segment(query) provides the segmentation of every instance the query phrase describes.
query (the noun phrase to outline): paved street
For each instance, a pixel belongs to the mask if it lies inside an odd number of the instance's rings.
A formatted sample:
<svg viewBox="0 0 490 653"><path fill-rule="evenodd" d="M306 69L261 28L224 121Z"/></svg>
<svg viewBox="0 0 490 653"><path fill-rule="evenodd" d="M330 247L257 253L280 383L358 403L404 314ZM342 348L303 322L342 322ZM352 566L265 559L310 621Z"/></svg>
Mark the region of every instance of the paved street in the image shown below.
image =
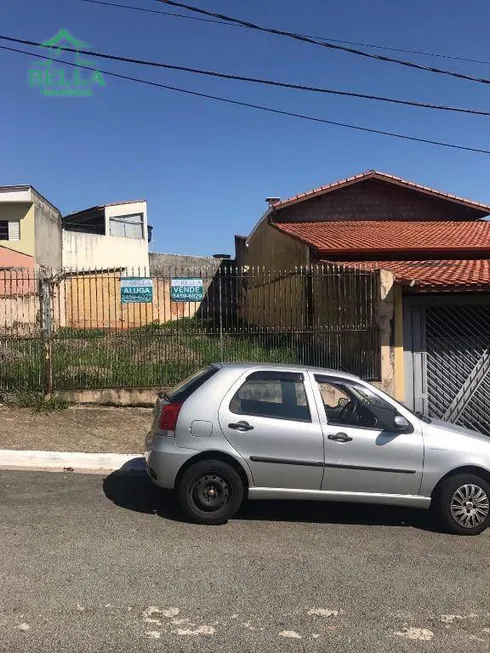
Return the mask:
<svg viewBox="0 0 490 653"><path fill-rule="evenodd" d="M166 498L151 488L146 478L115 475L106 478L71 474L0 472L0 652L16 652L175 651L186 653L217 651L323 651L346 652L424 651L479 652L490 649L490 532L476 538L454 537L432 531L425 515L410 511L321 504L250 504L236 520L223 527L202 527L181 522Z"/></svg>

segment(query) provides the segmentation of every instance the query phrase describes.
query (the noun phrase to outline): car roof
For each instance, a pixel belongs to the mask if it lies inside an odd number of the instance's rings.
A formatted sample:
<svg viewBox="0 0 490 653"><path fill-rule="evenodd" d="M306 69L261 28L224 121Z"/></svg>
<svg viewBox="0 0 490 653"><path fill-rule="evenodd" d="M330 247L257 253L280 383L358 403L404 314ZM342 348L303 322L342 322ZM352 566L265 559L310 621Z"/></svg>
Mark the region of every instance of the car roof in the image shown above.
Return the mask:
<svg viewBox="0 0 490 653"><path fill-rule="evenodd" d="M350 379L360 380L359 376L343 371L306 365L288 364L277 363L259 362L218 362L213 364L213 366L223 368L232 368L242 370L250 370L254 369L261 370L266 369L266 370L289 371L306 370L318 373Z"/></svg>

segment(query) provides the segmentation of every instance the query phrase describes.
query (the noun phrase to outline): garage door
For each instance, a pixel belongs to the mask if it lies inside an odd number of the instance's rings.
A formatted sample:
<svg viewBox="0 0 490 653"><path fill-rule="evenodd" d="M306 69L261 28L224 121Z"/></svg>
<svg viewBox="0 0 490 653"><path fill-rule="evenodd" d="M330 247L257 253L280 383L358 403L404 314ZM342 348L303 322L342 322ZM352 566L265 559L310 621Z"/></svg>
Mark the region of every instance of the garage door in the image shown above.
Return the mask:
<svg viewBox="0 0 490 653"><path fill-rule="evenodd" d="M425 334L427 411L430 416L462 425L490 435L490 305L480 305L438 306L425 306Z"/></svg>

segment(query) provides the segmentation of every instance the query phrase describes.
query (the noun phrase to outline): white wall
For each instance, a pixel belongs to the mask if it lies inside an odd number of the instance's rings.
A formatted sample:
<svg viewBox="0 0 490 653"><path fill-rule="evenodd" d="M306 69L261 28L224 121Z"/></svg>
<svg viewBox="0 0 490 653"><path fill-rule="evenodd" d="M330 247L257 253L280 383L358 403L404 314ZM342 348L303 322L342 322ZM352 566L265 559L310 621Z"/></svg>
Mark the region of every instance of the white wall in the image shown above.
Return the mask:
<svg viewBox="0 0 490 653"><path fill-rule="evenodd" d="M4 188L0 187L0 197L2 202L20 202L31 203L34 201L31 187L25 187L21 186L14 189L17 187L6 187Z"/></svg>
<svg viewBox="0 0 490 653"><path fill-rule="evenodd" d="M105 207L105 230L106 234L110 234L110 226L109 222L110 218L120 216L134 214L143 214L144 235L144 239L148 241L147 218L147 204L145 200L140 202L134 202L110 205Z"/></svg>
<svg viewBox="0 0 490 653"><path fill-rule="evenodd" d="M137 269L133 270L135 275L146 276L149 272L148 244L146 239L136 239L101 235L63 230L63 249L62 253L63 267L75 270L86 270L114 268L127 268L129 272L133 272L132 268L141 268L139 273Z"/></svg>
<svg viewBox="0 0 490 653"><path fill-rule="evenodd" d="M109 205L105 207L105 230L107 235L98 235L87 232L63 231L63 242L62 263L63 267L78 270L86 270L116 268L126 268L128 272L143 276L149 273L148 235L147 220L147 201L141 201ZM144 238L138 239L123 237L111 236L109 221L111 217L127 215L143 213Z"/></svg>

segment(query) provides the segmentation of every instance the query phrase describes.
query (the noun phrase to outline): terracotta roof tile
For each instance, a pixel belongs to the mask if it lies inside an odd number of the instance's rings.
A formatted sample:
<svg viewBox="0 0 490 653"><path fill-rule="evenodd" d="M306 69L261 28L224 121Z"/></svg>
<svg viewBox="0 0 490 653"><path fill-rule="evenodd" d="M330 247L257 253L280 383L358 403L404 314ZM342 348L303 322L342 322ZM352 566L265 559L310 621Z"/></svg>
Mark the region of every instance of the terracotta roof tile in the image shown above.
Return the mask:
<svg viewBox="0 0 490 653"><path fill-rule="evenodd" d="M465 291L490 290L490 261L486 259L478 259L474 260L429 260L407 261L361 261L335 262L335 265L341 265L345 267L370 270L388 270L393 272L397 281L403 284L412 286L416 290L434 290L439 292L450 291ZM329 264L328 260L320 263Z"/></svg>
<svg viewBox="0 0 490 653"><path fill-rule="evenodd" d="M443 253L460 251L471 252L490 251L490 221L453 222L444 221L411 222L393 221L352 221L348 222L313 222L291 223L272 223L275 228L315 248L320 255L351 256L378 254L382 256L389 254L403 254L407 259L412 252L415 258L423 258L424 252Z"/></svg>
<svg viewBox="0 0 490 653"><path fill-rule="evenodd" d="M485 204L451 194L439 191L435 189L409 181L391 174L384 173L374 170L369 171L340 180L330 184L319 187L310 191L301 193L289 198L276 203L273 207L274 212L285 207L319 195L322 195L353 184L371 179L375 179L424 193L440 199L461 204L470 208L473 208L480 212L482 216L490 214L490 205Z"/></svg>

